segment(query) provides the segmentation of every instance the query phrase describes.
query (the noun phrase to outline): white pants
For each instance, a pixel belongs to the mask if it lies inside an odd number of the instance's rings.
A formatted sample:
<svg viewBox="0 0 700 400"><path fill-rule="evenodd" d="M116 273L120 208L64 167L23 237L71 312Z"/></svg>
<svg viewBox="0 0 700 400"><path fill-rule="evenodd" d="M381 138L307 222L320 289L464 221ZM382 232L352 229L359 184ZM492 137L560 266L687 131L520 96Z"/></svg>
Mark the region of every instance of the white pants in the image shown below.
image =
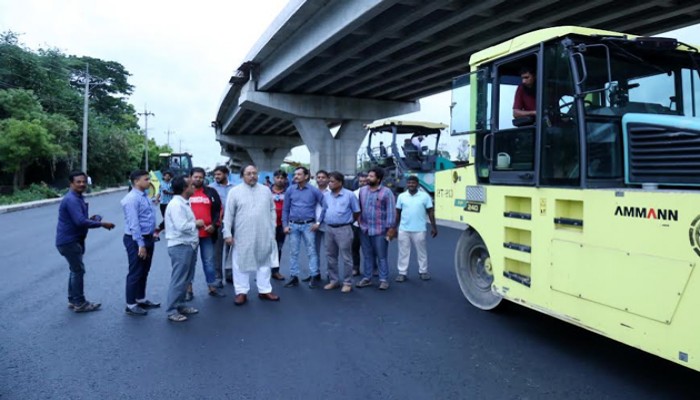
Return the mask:
<svg viewBox="0 0 700 400"><path fill-rule="evenodd" d="M245 272L241 271L237 262L237 251L235 245L232 254L232 269L235 294L247 294L250 289L250 274L253 272ZM259 294L272 293L272 287L270 282L271 274L271 266L264 266L258 268L256 272L256 283ZM277 257L276 251L274 256Z"/></svg>
<svg viewBox="0 0 700 400"><path fill-rule="evenodd" d="M402 275L406 275L410 258L411 250L411 244L415 245L417 253L417 258L419 266L419 273L427 273L428 269L428 264L426 244L426 232L417 232L399 231L398 238L398 272Z"/></svg>

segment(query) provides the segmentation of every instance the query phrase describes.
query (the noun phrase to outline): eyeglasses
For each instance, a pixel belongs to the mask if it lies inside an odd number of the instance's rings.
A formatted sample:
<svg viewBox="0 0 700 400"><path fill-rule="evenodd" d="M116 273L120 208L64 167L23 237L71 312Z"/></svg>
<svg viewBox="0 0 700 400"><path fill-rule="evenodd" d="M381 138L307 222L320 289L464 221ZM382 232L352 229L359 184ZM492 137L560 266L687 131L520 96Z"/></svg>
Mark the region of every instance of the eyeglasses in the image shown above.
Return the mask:
<svg viewBox="0 0 700 400"><path fill-rule="evenodd" d="M247 172L243 174L246 176L258 176L258 172Z"/></svg>

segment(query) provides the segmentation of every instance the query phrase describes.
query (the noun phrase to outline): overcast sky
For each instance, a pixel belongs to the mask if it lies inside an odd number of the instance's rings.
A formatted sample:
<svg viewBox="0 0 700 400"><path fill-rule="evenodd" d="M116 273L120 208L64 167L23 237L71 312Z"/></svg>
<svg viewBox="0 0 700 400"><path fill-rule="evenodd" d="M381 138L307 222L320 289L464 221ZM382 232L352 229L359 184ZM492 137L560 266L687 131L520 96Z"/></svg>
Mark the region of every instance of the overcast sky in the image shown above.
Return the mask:
<svg viewBox="0 0 700 400"><path fill-rule="evenodd" d="M31 48L55 47L70 55L84 55L121 63L131 73L130 82L136 88L129 101L142 113L145 106L156 115L148 119L149 135L162 145L167 141L166 130L174 131L169 140L173 149L192 152L197 165L212 167L225 161L210 124L215 117L220 100L232 72L243 62L250 49L286 4L287 0L245 0L181 2L158 0L0 0L0 31L11 30L20 34L20 40ZM449 93L421 100L422 111L408 118L449 123ZM672 33L678 38L689 43L700 42L698 25ZM308 151L297 147L291 156L300 161L308 161Z"/></svg>

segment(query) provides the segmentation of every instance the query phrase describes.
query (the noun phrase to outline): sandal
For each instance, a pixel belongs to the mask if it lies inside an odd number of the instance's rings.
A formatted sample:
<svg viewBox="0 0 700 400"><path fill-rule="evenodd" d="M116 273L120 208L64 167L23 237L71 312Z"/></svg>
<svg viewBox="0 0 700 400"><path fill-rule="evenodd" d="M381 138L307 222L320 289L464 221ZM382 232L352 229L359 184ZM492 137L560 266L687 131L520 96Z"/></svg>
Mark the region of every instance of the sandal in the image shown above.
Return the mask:
<svg viewBox="0 0 700 400"><path fill-rule="evenodd" d="M175 322L183 322L187 320L188 318L184 315L179 313L175 313L175 314L168 315L168 320Z"/></svg>

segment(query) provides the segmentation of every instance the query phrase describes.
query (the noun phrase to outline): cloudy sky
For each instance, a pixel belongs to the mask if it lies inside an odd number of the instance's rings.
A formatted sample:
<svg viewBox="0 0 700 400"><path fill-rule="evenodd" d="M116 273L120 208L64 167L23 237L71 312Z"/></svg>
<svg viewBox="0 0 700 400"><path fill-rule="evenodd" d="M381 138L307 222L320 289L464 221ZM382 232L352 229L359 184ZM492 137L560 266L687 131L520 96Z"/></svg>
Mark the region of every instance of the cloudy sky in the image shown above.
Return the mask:
<svg viewBox="0 0 700 400"><path fill-rule="evenodd" d="M192 152L197 165L211 167L225 161L210 126L231 73L243 62L250 49L286 4L288 0L200 0L196 2L179 2L160 0L137 1L133 0L0 0L0 31L11 30L20 34L21 41L32 49L55 47L67 54L90 56L121 63L132 75L129 82L136 87L130 101L141 113L146 107L156 116L149 118L149 135L159 143L167 143L167 131L175 132L170 136L170 144L174 149ZM421 100L422 111L408 118L449 123L449 93ZM698 42L700 30L697 25L671 34L688 43ZM308 161L308 151L298 147L291 155L297 160Z"/></svg>
<svg viewBox="0 0 700 400"><path fill-rule="evenodd" d="M210 125L215 116L221 96L232 73L244 60L249 50L286 4L287 0L227 1L201 0L194 2L114 0L0 0L0 31L11 30L21 34L20 40L34 50L40 47L57 47L67 54L86 55L119 62L132 74L130 81L136 88L129 101L142 113L145 105L156 116L149 118L149 135L160 143L166 143L168 130L175 132L170 137L170 144L176 150L182 149L193 153L197 164L205 166L213 166L224 161Z"/></svg>

